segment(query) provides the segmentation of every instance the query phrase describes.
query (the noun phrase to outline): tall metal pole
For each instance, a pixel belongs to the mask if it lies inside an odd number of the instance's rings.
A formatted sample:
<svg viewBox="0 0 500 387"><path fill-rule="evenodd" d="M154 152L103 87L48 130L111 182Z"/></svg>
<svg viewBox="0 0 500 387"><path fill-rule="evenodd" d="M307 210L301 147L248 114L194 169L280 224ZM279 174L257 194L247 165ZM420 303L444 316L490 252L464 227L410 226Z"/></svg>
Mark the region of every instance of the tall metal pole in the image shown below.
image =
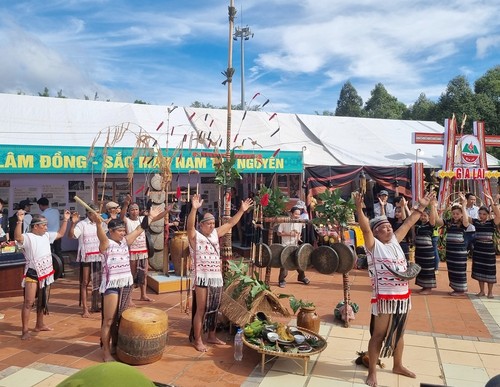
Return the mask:
<svg viewBox="0 0 500 387"><path fill-rule="evenodd" d="M228 8L229 22L228 66L225 75L227 76L225 83L227 83L227 126L226 149L225 158L230 161L231 151L231 120L232 84L232 77L234 73L234 70L232 66L233 40L234 19L236 14L236 9L234 6L234 0L230 0L230 4ZM232 233L230 230L223 238L221 252L221 257L223 261L223 274L227 271L228 264L227 261L232 258ZM231 216L231 188L227 183L224 187L225 192L224 197L224 202L223 223L227 223Z"/></svg>

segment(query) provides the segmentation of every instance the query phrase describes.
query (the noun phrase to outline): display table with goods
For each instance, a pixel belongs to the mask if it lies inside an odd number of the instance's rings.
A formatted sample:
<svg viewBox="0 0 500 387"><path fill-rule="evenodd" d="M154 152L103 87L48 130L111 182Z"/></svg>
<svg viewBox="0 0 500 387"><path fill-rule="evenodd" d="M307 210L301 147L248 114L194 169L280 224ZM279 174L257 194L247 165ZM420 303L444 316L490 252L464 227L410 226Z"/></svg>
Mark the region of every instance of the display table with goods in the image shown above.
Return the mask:
<svg viewBox="0 0 500 387"><path fill-rule="evenodd" d="M300 327L287 326L281 323L273 323L256 319L255 321L246 325L244 329L243 343L248 347L255 350L261 354L261 372L264 373L265 364L270 361L278 357L287 358L291 359L295 362L303 367L303 376L307 375L308 369L308 364L311 356L321 353L327 347L327 343L325 339L319 335L307 329ZM266 362L266 356L270 357ZM302 361L302 365L298 362Z"/></svg>

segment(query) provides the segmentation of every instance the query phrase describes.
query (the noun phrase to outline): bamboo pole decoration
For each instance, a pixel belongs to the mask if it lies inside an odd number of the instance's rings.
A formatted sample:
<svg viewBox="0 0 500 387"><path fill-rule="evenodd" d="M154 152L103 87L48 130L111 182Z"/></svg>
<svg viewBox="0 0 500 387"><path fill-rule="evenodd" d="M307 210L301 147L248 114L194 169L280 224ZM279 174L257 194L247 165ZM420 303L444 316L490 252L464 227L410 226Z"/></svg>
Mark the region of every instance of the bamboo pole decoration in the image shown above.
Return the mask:
<svg viewBox="0 0 500 387"><path fill-rule="evenodd" d="M94 213L100 217L102 221L105 221L98 212L93 209L84 201L76 195L74 196L74 200L83 206L84 206L84 208L90 212Z"/></svg>
<svg viewBox="0 0 500 387"><path fill-rule="evenodd" d="M181 261L180 278L181 276L180 282L181 280L180 287L180 304L181 314L184 310L183 305L183 283L184 265L184 258L185 257L181 256Z"/></svg>
<svg viewBox="0 0 500 387"><path fill-rule="evenodd" d="M231 121L232 117L231 113L232 95L232 77L234 70L232 67L233 43L233 39L234 21L236 13L236 9L234 6L234 0L231 0L228 8L229 25L228 34L228 65L225 74L227 79L222 83L227 84L227 123L226 150L225 157L229 162L231 154ZM223 263L223 276L228 271L228 265L227 261L232 258L232 230L225 234L222 241L221 256ZM230 218L231 202L230 198L231 192L231 187L226 184L224 199L225 197L224 208L223 223L227 223Z"/></svg>

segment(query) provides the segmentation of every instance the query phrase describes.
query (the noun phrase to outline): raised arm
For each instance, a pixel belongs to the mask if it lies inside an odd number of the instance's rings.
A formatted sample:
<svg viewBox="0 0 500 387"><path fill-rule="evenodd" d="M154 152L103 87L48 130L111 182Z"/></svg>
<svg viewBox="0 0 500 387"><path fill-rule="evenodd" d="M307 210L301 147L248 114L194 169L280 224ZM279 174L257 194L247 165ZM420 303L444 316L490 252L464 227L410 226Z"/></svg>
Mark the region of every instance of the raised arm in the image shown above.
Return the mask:
<svg viewBox="0 0 500 387"><path fill-rule="evenodd" d="M25 214L24 210L21 209L17 211L17 220L14 235L15 240L20 244L23 244L24 240L23 233L23 226Z"/></svg>
<svg viewBox="0 0 500 387"><path fill-rule="evenodd" d="M427 192L424 197L423 197L418 200L418 207L415 207L413 212L406 218L404 222L394 233L399 243L404 238L414 224L419 220L420 216L429 204L432 198L436 194Z"/></svg>
<svg viewBox="0 0 500 387"><path fill-rule="evenodd" d="M494 216L493 220L495 225L496 225L500 224L500 210L497 205L494 201L492 197L486 193L484 194L485 198L489 201L491 207L494 214Z"/></svg>
<svg viewBox="0 0 500 387"><path fill-rule="evenodd" d="M469 218L466 207L467 201L463 193L460 193L459 196L462 208L462 223L464 227L468 227L470 223Z"/></svg>
<svg viewBox="0 0 500 387"><path fill-rule="evenodd" d="M244 213L253 205L253 200L250 198L248 198L244 201L242 201L238 212L232 217L228 220L228 222L222 225L216 229L219 237L221 237L231 230L240 220Z"/></svg>
<svg viewBox="0 0 500 387"><path fill-rule="evenodd" d="M193 248L196 244L196 218L198 210L203 205L203 200L199 194L192 195L191 204L191 208L190 212L188 216L186 225L188 238L190 244Z"/></svg>
<svg viewBox="0 0 500 387"><path fill-rule="evenodd" d="M101 216L97 216L99 217L96 217L96 222L97 236L99 240L99 250L102 254L103 253L108 249L109 245L109 240L102 226L103 220Z"/></svg>
<svg viewBox="0 0 500 387"><path fill-rule="evenodd" d="M61 223L60 227L58 231L55 239L59 239L63 237L65 235L67 227L67 225L71 215L70 211L66 209L64 212L63 219Z"/></svg>
<svg viewBox="0 0 500 387"><path fill-rule="evenodd" d="M79 213L75 211L71 214L71 224L68 233L68 237L72 239L76 239L74 234L74 230L77 223L80 221Z"/></svg>
<svg viewBox="0 0 500 387"><path fill-rule="evenodd" d="M355 201L357 217L359 225L363 234L364 239L365 243L365 248L369 251L373 251L375 243L375 239L372 232L370 227L368 218L366 216L363 211L363 196L360 192L355 192L353 196Z"/></svg>

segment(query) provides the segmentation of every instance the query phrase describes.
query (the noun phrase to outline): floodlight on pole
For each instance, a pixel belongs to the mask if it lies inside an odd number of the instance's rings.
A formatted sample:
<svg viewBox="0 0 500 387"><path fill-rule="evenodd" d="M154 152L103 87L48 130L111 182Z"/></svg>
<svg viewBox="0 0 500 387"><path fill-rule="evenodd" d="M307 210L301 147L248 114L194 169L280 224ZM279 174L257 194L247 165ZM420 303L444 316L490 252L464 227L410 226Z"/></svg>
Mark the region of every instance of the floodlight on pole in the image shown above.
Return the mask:
<svg viewBox="0 0 500 387"><path fill-rule="evenodd" d="M244 110L246 109L245 101L244 82L244 41L249 39L254 36L249 26L244 27L236 27L233 38L235 40L241 39L241 109Z"/></svg>

